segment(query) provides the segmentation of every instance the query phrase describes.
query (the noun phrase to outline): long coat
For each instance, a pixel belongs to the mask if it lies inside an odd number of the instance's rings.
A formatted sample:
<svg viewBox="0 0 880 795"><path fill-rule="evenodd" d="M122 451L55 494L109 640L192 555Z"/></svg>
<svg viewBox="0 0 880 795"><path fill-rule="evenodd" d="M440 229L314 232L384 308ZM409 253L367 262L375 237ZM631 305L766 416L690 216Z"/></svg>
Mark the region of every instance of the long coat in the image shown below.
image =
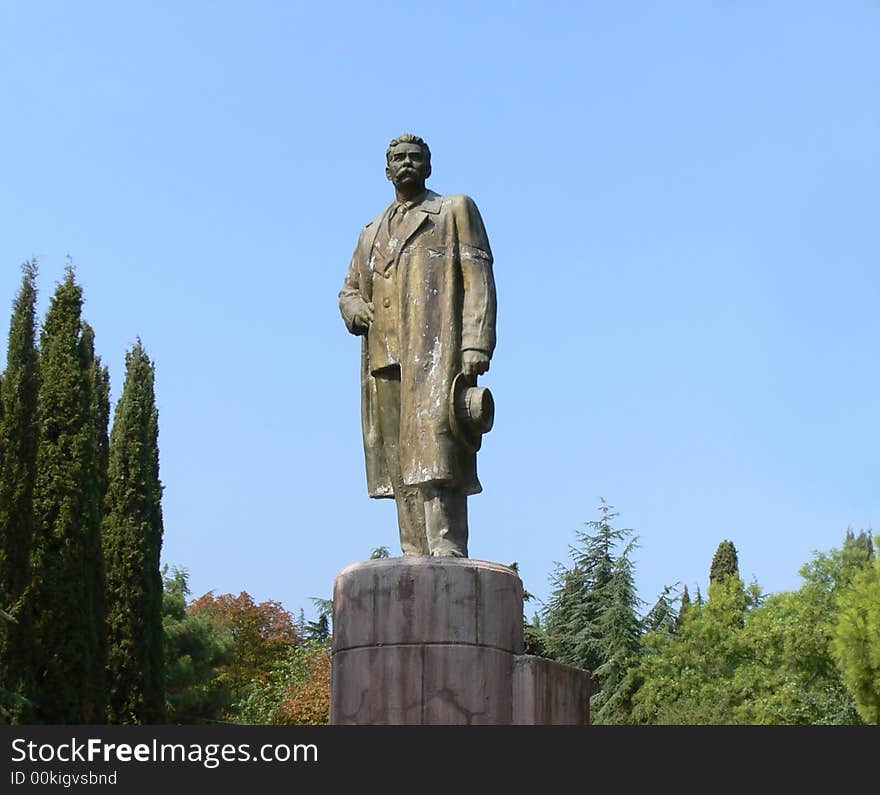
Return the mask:
<svg viewBox="0 0 880 795"><path fill-rule="evenodd" d="M454 377L461 371L462 350L479 350L491 357L495 346L496 300L491 251L480 214L472 199L463 195L441 196L429 190L425 199L407 214L391 255L376 245L393 203L361 231L339 298L340 310L350 333L363 335L361 358L362 422L368 491L371 498L393 497L379 431L377 389L371 372L385 362L371 362L370 332L355 325L354 315L364 302L374 302L374 286L382 291L386 274L395 278L393 316L397 333L397 352L401 374L399 453L403 482L408 485L438 484L460 489L468 495L482 490L476 475L476 458L452 434L449 421L450 391ZM376 325L384 306L376 304Z"/></svg>

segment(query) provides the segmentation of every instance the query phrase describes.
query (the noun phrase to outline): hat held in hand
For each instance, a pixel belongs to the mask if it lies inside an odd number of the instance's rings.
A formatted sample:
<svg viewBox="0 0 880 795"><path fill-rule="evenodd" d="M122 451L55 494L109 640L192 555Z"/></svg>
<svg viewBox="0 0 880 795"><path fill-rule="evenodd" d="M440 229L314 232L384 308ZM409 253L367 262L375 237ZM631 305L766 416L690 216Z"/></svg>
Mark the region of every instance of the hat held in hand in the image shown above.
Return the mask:
<svg viewBox="0 0 880 795"><path fill-rule="evenodd" d="M449 419L452 432L470 453L480 450L483 435L493 427L495 409L494 400L488 388L476 386L476 376L469 377L460 372L455 378L452 385L449 408Z"/></svg>

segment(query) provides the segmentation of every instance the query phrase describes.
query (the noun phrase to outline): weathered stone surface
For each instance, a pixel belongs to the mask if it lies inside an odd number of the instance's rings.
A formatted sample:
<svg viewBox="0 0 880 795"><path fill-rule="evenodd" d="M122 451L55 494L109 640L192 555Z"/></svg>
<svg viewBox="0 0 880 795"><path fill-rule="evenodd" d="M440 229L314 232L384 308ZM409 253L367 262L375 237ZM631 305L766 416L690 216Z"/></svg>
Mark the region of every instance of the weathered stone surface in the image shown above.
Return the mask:
<svg viewBox="0 0 880 795"><path fill-rule="evenodd" d="M365 647L334 653L332 658L330 724L385 725L414 725L422 723L422 700L423 656L422 647L415 646Z"/></svg>
<svg viewBox="0 0 880 795"><path fill-rule="evenodd" d="M506 566L470 559L408 556L355 563L339 573L334 584L334 621L330 719L333 724L375 725L582 724L588 721L589 676L586 672L540 658L523 655L522 616L522 584L515 572Z"/></svg>
<svg viewBox="0 0 880 795"><path fill-rule="evenodd" d="M337 575L334 585L334 619L333 646L334 652L352 648L401 644L466 644L492 647L512 653L522 653L522 584L515 572L506 566L467 558L441 558L409 556L366 561L348 566Z"/></svg>
<svg viewBox="0 0 880 795"><path fill-rule="evenodd" d="M363 724L510 724L512 717L511 694L514 655L522 651L522 583L514 571L507 567L470 558L407 557L371 560L349 566L338 575L334 584L334 618L331 701L331 722Z"/></svg>
<svg viewBox="0 0 880 795"><path fill-rule="evenodd" d="M509 725L512 719L511 692L514 655L491 648L463 645L436 644L357 648L334 653L331 692L331 723L369 725Z"/></svg>
<svg viewBox="0 0 880 795"><path fill-rule="evenodd" d="M339 308L348 332L361 337L361 413L368 492L372 498L395 498L402 554L468 557L467 497L482 491L475 467L482 437L493 425L494 401L488 389L477 386L477 378L488 371L496 341L495 324L497 309L492 253L481 216L473 199L463 194L442 196L428 189L425 182L431 174L431 152L425 140L406 133L392 140L387 150L385 175L394 184L395 200L361 230L339 297Z"/></svg>
<svg viewBox="0 0 880 795"><path fill-rule="evenodd" d="M513 687L512 722L518 725L583 725L589 723L590 674L586 671L543 658L527 655L519 655L514 658L512 682Z"/></svg>
<svg viewBox="0 0 880 795"><path fill-rule="evenodd" d="M512 718L511 693L513 655L493 648L474 646L424 646L424 682L422 723L430 725L509 725Z"/></svg>

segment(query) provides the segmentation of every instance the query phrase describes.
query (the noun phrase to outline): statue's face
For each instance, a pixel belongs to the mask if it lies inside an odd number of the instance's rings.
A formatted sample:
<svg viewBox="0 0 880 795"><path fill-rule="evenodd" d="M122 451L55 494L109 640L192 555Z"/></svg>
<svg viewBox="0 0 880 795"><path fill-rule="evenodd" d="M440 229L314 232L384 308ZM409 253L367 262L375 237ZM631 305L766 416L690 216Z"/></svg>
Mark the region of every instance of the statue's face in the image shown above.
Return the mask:
<svg viewBox="0 0 880 795"><path fill-rule="evenodd" d="M397 187L412 187L418 185L423 185L430 173L430 168L425 151L420 145L412 143L400 143L392 149L390 160L386 168L386 176Z"/></svg>

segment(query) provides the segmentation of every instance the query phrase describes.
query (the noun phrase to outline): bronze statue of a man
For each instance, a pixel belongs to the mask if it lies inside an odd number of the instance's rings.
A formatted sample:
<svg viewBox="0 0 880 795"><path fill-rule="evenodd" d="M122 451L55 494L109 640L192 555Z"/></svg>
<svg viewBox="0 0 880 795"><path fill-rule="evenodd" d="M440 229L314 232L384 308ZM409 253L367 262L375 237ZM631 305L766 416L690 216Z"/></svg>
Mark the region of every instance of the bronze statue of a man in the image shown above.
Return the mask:
<svg viewBox="0 0 880 795"><path fill-rule="evenodd" d="M386 175L395 187L395 200L361 231L339 298L339 306L348 331L363 337L361 362L362 422L369 497L396 499L402 553L406 555L467 556L467 496L482 491L476 473L476 454L482 434L490 428L493 408L488 390L476 388L476 377L487 371L495 345L496 301L491 251L480 214L472 199L464 195L440 196L424 186L431 173L429 145L413 134L404 134L390 141L386 154Z"/></svg>

